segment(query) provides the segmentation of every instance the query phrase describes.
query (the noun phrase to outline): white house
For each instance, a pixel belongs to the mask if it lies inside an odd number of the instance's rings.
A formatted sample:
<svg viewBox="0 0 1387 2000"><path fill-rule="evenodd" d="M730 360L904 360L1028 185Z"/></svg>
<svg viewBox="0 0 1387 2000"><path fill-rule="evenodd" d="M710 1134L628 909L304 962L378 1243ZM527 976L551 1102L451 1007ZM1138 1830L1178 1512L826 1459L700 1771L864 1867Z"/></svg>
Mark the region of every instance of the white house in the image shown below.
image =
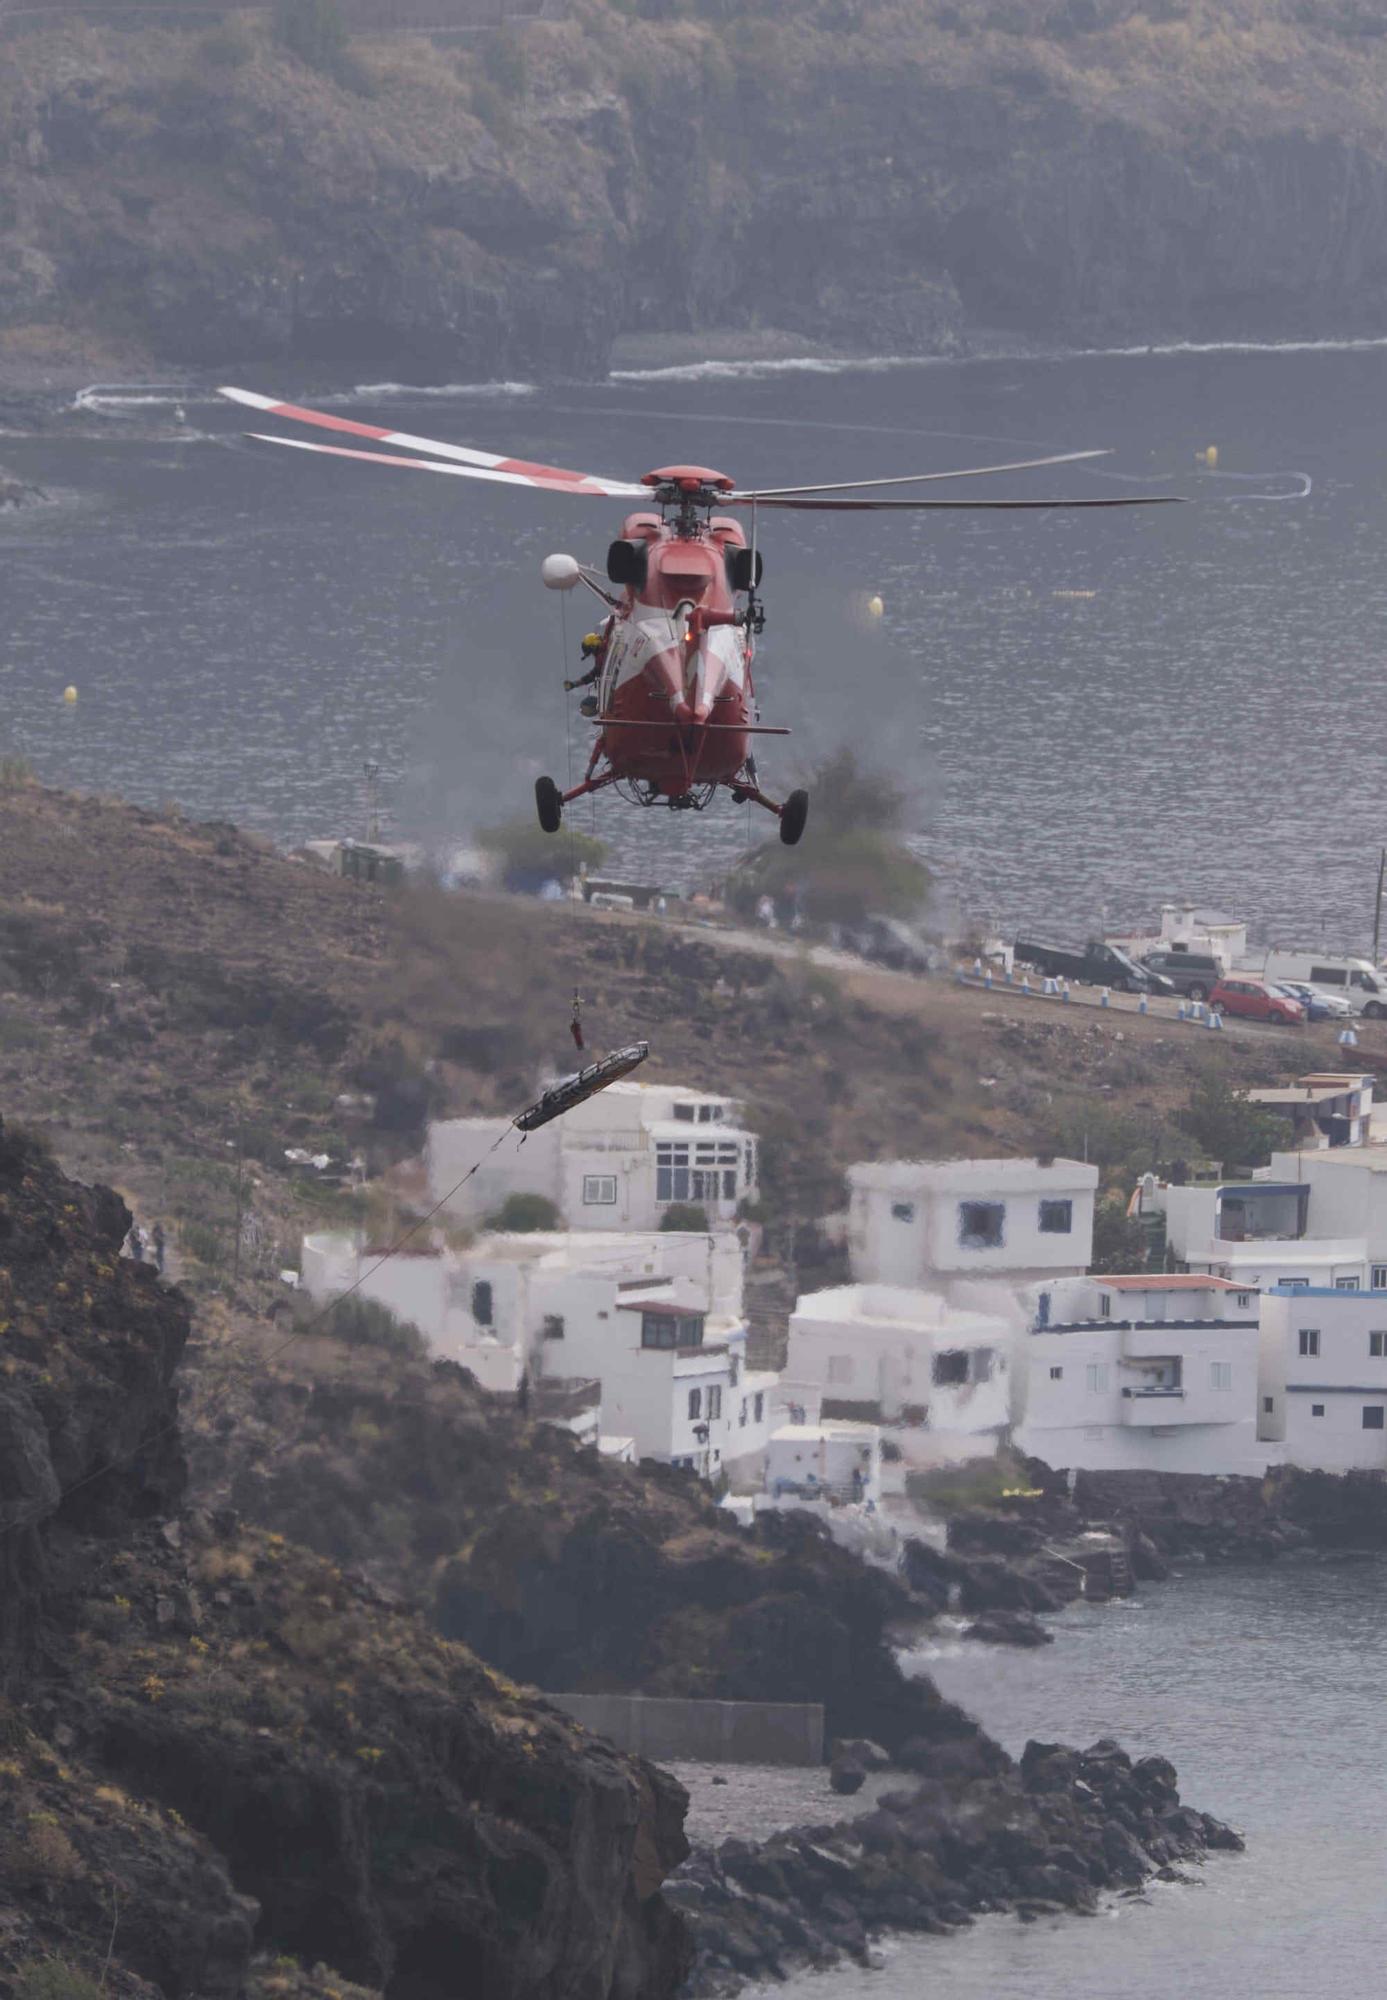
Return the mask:
<svg viewBox="0 0 1387 2000"><path fill-rule="evenodd" d="M992 1453L1009 1417L1009 1357L1015 1325L1003 1315L956 1308L935 1292L873 1284L833 1288L799 1298L790 1319L786 1368L782 1377L782 1401L812 1425L827 1409L833 1417L901 1425L908 1433L912 1463Z"/></svg>
<svg viewBox="0 0 1387 2000"><path fill-rule="evenodd" d="M822 1419L816 1424L785 1424L772 1431L766 1452L766 1491L777 1499L791 1497L881 1501L881 1434L879 1426L840 1419Z"/></svg>
<svg viewBox="0 0 1387 2000"><path fill-rule="evenodd" d="M1285 1119L1287 1145L1296 1150L1312 1151L1365 1146L1372 1134L1375 1077L1366 1073L1316 1072L1298 1078L1288 1086L1248 1090L1248 1101Z"/></svg>
<svg viewBox="0 0 1387 2000"><path fill-rule="evenodd" d="M1120 947L1139 958L1150 952L1167 952L1181 949L1217 958L1225 971L1242 961L1247 951L1247 925L1214 912L1198 910L1193 904L1164 903L1161 908L1160 929L1154 932L1149 929L1124 935L1108 934L1106 942Z"/></svg>
<svg viewBox="0 0 1387 2000"><path fill-rule="evenodd" d="M1387 1292L1314 1287L1277 1288L1262 1299L1257 1432L1278 1461L1337 1472L1355 1469L1387 1470Z"/></svg>
<svg viewBox="0 0 1387 2000"><path fill-rule="evenodd" d="M506 1118L471 1118L436 1122L429 1126L425 1155L430 1197L451 1215L474 1224L497 1212L509 1194L532 1193L548 1197L572 1230L655 1230L672 1202L701 1205L713 1225L731 1224L742 1202L756 1198L758 1187L757 1140L740 1122L740 1107L724 1095L627 1080L616 1084L525 1138L490 1149L511 1131ZM469 1179L463 1179L480 1160L480 1169Z"/></svg>
<svg viewBox="0 0 1387 2000"><path fill-rule="evenodd" d="M1327 1152L1275 1154L1270 1168L1248 1180L1195 1181L1183 1185L1165 1184L1148 1175L1138 1189L1135 1206L1137 1213L1165 1212L1167 1249L1188 1271L1226 1278L1248 1290L1266 1290L1280 1283L1329 1284L1356 1290L1369 1281L1369 1254L1364 1234L1334 1227L1357 1211L1352 1201L1312 1200L1315 1174L1322 1162L1365 1161L1378 1149L1367 1147ZM1387 1218L1384 1214L1382 1269L1387 1278ZM1345 1181L1329 1184L1348 1197L1352 1185Z"/></svg>
<svg viewBox="0 0 1387 2000"><path fill-rule="evenodd" d="M1309 1205L1306 1235L1314 1240L1353 1239L1363 1243L1367 1268L1361 1275L1360 1288L1387 1289L1387 1144L1371 1143L1358 1146L1273 1154L1269 1172L1288 1180L1294 1177L1297 1185L1305 1190ZM1336 1272L1329 1281L1335 1283L1354 1274Z"/></svg>
<svg viewBox="0 0 1387 2000"><path fill-rule="evenodd" d="M862 1164L849 1168L849 1245L853 1278L862 1284L930 1288L959 1296L959 1287L1003 1279L1008 1286L1083 1272L1091 1260L1097 1167L1069 1160L1007 1159Z"/></svg>
<svg viewBox="0 0 1387 2000"><path fill-rule="evenodd" d="M1256 1412L1259 1338L1255 1296L1226 1279L1190 1274L1086 1277L1037 1291L1035 1318L1016 1369L1014 1445L1057 1469L1154 1470L1209 1474L1260 1474L1268 1462L1268 1448L1260 1443Z"/></svg>
<svg viewBox="0 0 1387 2000"><path fill-rule="evenodd" d="M315 1297L330 1297L352 1288L417 1326L434 1355L460 1362L490 1389L514 1394L524 1376L538 1386L592 1384L602 1437L629 1441L635 1455L688 1464L711 1478L725 1469L740 1482L759 1483L772 1423L776 1374L746 1370L742 1248L732 1233L490 1234L462 1250L429 1246L388 1256L340 1236L311 1236L303 1241L303 1287Z"/></svg>

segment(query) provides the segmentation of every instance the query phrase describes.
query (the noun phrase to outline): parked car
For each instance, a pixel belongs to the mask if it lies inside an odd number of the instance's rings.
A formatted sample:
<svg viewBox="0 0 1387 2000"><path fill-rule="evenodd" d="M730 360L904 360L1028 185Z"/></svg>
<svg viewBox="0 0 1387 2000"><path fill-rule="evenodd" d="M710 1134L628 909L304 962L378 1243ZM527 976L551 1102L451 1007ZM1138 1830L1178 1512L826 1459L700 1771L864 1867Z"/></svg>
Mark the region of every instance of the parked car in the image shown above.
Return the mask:
<svg viewBox="0 0 1387 2000"><path fill-rule="evenodd" d="M1205 1001L1223 974L1223 968L1219 960L1211 956L1180 950L1162 950L1146 953L1141 961L1144 967L1169 981L1172 988L1187 999Z"/></svg>
<svg viewBox="0 0 1387 2000"><path fill-rule="evenodd" d="M1341 994L1348 1000L1353 1013L1370 1018L1387 1018L1387 972L1363 959L1332 954L1274 950L1249 955L1244 968L1234 968L1240 977L1242 970L1274 982L1292 981Z"/></svg>
<svg viewBox="0 0 1387 2000"><path fill-rule="evenodd" d="M1031 966L1048 975L1096 985L1103 985L1120 992L1172 994L1176 991L1173 984L1159 973L1149 970L1121 949L1092 939L1080 951L1018 938L1014 948L1015 961Z"/></svg>
<svg viewBox="0 0 1387 2000"><path fill-rule="evenodd" d="M1304 1023L1305 1011L1301 1003L1269 981L1247 974L1230 974L1219 981L1211 993L1209 1004L1215 1010L1229 1015L1283 1025L1295 1025Z"/></svg>
<svg viewBox="0 0 1387 2000"><path fill-rule="evenodd" d="M1305 1010L1307 1020L1312 1024L1328 1020L1343 1022L1353 1019L1354 1008L1346 996L1340 993L1326 992L1308 984L1286 980L1275 982L1279 988L1300 1002Z"/></svg>

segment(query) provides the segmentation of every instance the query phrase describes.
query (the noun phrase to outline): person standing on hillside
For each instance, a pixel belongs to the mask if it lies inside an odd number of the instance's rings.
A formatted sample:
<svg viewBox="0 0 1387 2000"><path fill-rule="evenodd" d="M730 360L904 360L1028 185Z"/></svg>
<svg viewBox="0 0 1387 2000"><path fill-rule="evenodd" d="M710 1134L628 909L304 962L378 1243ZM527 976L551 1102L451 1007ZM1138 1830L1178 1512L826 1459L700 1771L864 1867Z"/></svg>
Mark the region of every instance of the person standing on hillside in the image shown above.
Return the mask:
<svg viewBox="0 0 1387 2000"><path fill-rule="evenodd" d="M154 1261L158 1272L161 1276L165 1273L166 1241L165 1232L161 1221L156 1221L151 1234L151 1240L154 1256Z"/></svg>

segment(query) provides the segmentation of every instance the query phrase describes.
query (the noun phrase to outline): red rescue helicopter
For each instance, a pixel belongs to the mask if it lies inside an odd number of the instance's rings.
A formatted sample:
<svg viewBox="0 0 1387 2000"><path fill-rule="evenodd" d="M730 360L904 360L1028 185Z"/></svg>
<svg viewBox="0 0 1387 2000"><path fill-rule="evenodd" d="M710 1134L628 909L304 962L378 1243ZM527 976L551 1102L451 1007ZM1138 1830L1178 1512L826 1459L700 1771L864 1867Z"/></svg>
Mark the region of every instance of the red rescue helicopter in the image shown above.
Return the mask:
<svg viewBox="0 0 1387 2000"><path fill-rule="evenodd" d="M592 476L371 425L226 387L222 395L262 412L414 453L416 458L252 432L258 440L383 465L593 498L639 500L608 550L605 577L566 554L546 558L541 575L547 587L563 591L584 583L610 608L602 630L584 643L592 663L570 687L595 686L581 705L596 731L584 779L565 793L546 775L535 783L537 811L544 831L558 832L564 805L614 785L635 803L701 811L723 787L735 802L753 801L777 817L782 843L796 845L807 823L808 794L797 789L780 804L761 791L751 738L790 732L761 722L751 679L756 639L764 627L757 527L761 508L848 512L875 510L1027 510L1168 505L1177 495L1080 499L970 500L860 497L870 490L1054 466L1104 456L1102 451L1079 451L999 465L817 485L739 490L725 474L700 466L674 465L648 472L637 482ZM750 512L750 541L742 522L729 508Z"/></svg>

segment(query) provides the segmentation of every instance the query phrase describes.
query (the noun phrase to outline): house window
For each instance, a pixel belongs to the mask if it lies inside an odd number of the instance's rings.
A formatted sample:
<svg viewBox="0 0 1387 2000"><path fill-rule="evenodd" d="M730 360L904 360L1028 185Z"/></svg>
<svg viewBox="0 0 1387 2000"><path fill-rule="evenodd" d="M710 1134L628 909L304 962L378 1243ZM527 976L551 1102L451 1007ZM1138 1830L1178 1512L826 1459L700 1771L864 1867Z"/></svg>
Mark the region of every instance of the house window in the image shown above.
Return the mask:
<svg viewBox="0 0 1387 2000"><path fill-rule="evenodd" d="M1323 1417L1325 1413L1325 1405L1321 1403L1311 1405L1311 1417Z"/></svg>
<svg viewBox="0 0 1387 2000"><path fill-rule="evenodd" d="M853 1376L853 1358L847 1355L829 1356L827 1376L830 1383L842 1385L851 1383Z"/></svg>
<svg viewBox="0 0 1387 2000"><path fill-rule="evenodd" d="M1063 1376L1063 1369L1062 1365L1052 1365L1049 1370L1049 1378L1052 1380L1060 1380Z"/></svg>
<svg viewBox="0 0 1387 2000"><path fill-rule="evenodd" d="M739 1427L745 1427L748 1419L748 1399L744 1396L741 1400L740 1406L739 1423Z"/></svg>
<svg viewBox="0 0 1387 2000"><path fill-rule="evenodd" d="M1369 1333L1369 1346L1370 1356L1374 1358L1381 1358L1387 1355L1387 1333L1379 1331Z"/></svg>
<svg viewBox="0 0 1387 2000"><path fill-rule="evenodd" d="M938 1353L933 1358L932 1377L935 1386L964 1385L969 1379L969 1352L965 1350L949 1350Z"/></svg>
<svg viewBox="0 0 1387 2000"><path fill-rule="evenodd" d="M1108 1363L1089 1363L1087 1367L1087 1387L1090 1393L1104 1393L1108 1387Z"/></svg>
<svg viewBox="0 0 1387 2000"><path fill-rule="evenodd" d="M1230 1390L1232 1386L1232 1364L1224 1361L1213 1361L1210 1365L1211 1385L1214 1390Z"/></svg>
<svg viewBox="0 0 1387 2000"><path fill-rule="evenodd" d="M546 1341L559 1341L565 1338L565 1321L562 1315L551 1314L544 1316L542 1327L542 1338Z"/></svg>
<svg viewBox="0 0 1387 2000"><path fill-rule="evenodd" d="M614 1205L617 1198L617 1184L616 1177L611 1175L586 1175L583 1180L583 1190L582 1197L584 1205Z"/></svg>
<svg viewBox="0 0 1387 2000"><path fill-rule="evenodd" d="M701 1314L677 1317L652 1311L642 1313L642 1331L641 1344L643 1348L665 1350L699 1348L703 1345L704 1320Z"/></svg>
<svg viewBox="0 0 1387 2000"><path fill-rule="evenodd" d="M896 1202L891 1205L891 1216L893 1220L908 1224L914 1221L915 1213L914 1204L910 1202Z"/></svg>
<svg viewBox="0 0 1387 2000"><path fill-rule="evenodd" d="M1039 1229L1041 1233L1071 1234L1073 1225L1073 1204L1071 1199L1042 1199L1039 1204Z"/></svg>
<svg viewBox="0 0 1387 2000"><path fill-rule="evenodd" d="M709 1386L707 1393L707 1415L710 1420L720 1418L722 1405L722 1391L721 1386Z"/></svg>
<svg viewBox="0 0 1387 2000"><path fill-rule="evenodd" d="M690 1198L689 1147L686 1143L659 1142L656 1148L656 1197L659 1202L686 1201Z"/></svg>
<svg viewBox="0 0 1387 2000"><path fill-rule="evenodd" d="M759 1424L763 1421L764 1407L764 1393L757 1393L754 1398L753 1418L755 1422Z"/></svg>
<svg viewBox="0 0 1387 2000"><path fill-rule="evenodd" d="M1366 1430L1382 1430L1384 1426L1384 1405L1365 1405L1362 1410L1362 1427Z"/></svg>
<svg viewBox="0 0 1387 2000"><path fill-rule="evenodd" d="M690 1421L700 1419L702 1408L702 1397L700 1389L694 1388L688 1392L688 1417Z"/></svg>
<svg viewBox="0 0 1387 2000"><path fill-rule="evenodd" d="M1371 1269L1371 1289L1376 1290L1387 1290L1387 1265L1375 1265Z"/></svg>
<svg viewBox="0 0 1387 2000"><path fill-rule="evenodd" d="M1300 1357L1318 1357L1320 1353L1320 1330L1301 1328L1298 1335L1299 1351Z"/></svg>
<svg viewBox="0 0 1387 2000"><path fill-rule="evenodd" d="M678 1103L673 1108L673 1117L678 1122L694 1123L696 1116L696 1107L689 1103Z"/></svg>
<svg viewBox="0 0 1387 2000"><path fill-rule="evenodd" d="M975 1202L960 1202L958 1213L958 1239L961 1247L971 1249L984 1249L1003 1246L1004 1237L1005 1204L998 1202Z"/></svg>
<svg viewBox="0 0 1387 2000"><path fill-rule="evenodd" d="M719 1104L705 1104L698 1107L698 1123L713 1123L721 1121L723 1114L723 1106Z"/></svg>
<svg viewBox="0 0 1387 2000"><path fill-rule="evenodd" d="M1274 1409L1274 1397L1270 1396L1264 1396L1263 1401L1263 1412L1270 1415Z"/></svg>
<svg viewBox="0 0 1387 2000"><path fill-rule="evenodd" d="M471 1303L472 1315L477 1324L487 1326L493 1324L493 1292L491 1282L479 1280L473 1283Z"/></svg>
<svg viewBox="0 0 1387 2000"><path fill-rule="evenodd" d="M1239 1309L1244 1310L1250 1309L1251 1303L1251 1295L1246 1292L1238 1292L1236 1302Z"/></svg>
<svg viewBox="0 0 1387 2000"><path fill-rule="evenodd" d="M1309 1280L1303 1276L1284 1277L1280 1282L1285 1289L1292 1290L1301 1290L1308 1289Z"/></svg>
<svg viewBox="0 0 1387 2000"><path fill-rule="evenodd" d="M1335 1280L1335 1289L1347 1291L1356 1291L1360 1289L1360 1281L1356 1276L1339 1278Z"/></svg>
<svg viewBox="0 0 1387 2000"><path fill-rule="evenodd" d="M1101 1293L1099 1301L1099 1312L1101 1317L1108 1318L1111 1314L1111 1294Z"/></svg>
<svg viewBox="0 0 1387 2000"><path fill-rule="evenodd" d="M995 1356L993 1349L980 1347L972 1351L971 1379L975 1382L987 1382L993 1379Z"/></svg>

